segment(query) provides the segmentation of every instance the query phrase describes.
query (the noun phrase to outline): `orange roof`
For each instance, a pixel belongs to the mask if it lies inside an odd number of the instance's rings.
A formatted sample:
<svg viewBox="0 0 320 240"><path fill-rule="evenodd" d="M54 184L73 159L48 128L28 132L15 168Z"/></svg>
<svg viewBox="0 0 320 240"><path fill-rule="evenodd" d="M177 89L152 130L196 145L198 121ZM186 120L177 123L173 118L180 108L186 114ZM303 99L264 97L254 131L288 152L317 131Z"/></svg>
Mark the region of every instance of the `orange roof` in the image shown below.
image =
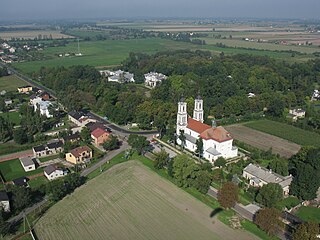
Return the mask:
<svg viewBox="0 0 320 240"><path fill-rule="evenodd" d="M201 133L200 136L203 139L207 140L212 139L219 142L223 142L229 140L233 139L232 138L229 132L226 131L222 126L218 126L218 127L208 129Z"/></svg>
<svg viewBox="0 0 320 240"><path fill-rule="evenodd" d="M71 150L70 153L76 157L82 156L81 155L82 153L86 151L90 151L88 152L92 151L91 148L90 148L87 146L80 146L82 147L78 147L76 148Z"/></svg>
<svg viewBox="0 0 320 240"><path fill-rule="evenodd" d="M193 118L189 117L188 118L188 123L187 128L188 128L200 134L206 130L211 128L212 127L208 125L200 122L201 121L194 120Z"/></svg>
<svg viewBox="0 0 320 240"><path fill-rule="evenodd" d="M94 131L92 131L91 135L95 137L96 138L98 138L102 136L102 135L106 133L107 134L109 133L103 129L99 128L95 129Z"/></svg>

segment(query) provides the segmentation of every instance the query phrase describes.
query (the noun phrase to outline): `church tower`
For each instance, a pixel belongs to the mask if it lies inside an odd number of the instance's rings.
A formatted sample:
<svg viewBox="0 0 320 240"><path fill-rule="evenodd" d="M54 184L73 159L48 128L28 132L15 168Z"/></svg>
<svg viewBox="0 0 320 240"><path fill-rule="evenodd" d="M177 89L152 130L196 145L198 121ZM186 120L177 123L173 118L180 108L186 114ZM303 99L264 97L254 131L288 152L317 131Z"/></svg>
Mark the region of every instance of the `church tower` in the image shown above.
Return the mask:
<svg viewBox="0 0 320 240"><path fill-rule="evenodd" d="M194 119L203 123L203 102L202 98L198 95L195 100L195 103L193 115L193 119Z"/></svg>
<svg viewBox="0 0 320 240"><path fill-rule="evenodd" d="M177 122L176 132L178 137L180 134L180 130L185 130L185 129L187 125L187 104L184 99L185 98L181 98L181 99L178 104Z"/></svg>

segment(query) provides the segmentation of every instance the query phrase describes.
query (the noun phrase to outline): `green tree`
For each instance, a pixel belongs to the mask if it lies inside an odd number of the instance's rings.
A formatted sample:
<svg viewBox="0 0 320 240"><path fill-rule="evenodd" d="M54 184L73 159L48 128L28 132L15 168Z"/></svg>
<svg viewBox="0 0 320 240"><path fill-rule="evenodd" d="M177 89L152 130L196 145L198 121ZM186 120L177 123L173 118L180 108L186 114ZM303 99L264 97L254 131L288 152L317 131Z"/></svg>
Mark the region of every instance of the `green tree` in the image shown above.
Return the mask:
<svg viewBox="0 0 320 240"><path fill-rule="evenodd" d="M91 133L89 128L85 127L81 130L80 134L81 138L85 143L90 144L91 142Z"/></svg>
<svg viewBox="0 0 320 240"><path fill-rule="evenodd" d="M117 137L113 135L109 135L108 141L107 139L103 144L103 148L108 151L116 149L118 149L120 145L120 143Z"/></svg>
<svg viewBox="0 0 320 240"><path fill-rule="evenodd" d="M214 166L219 167L220 168L225 166L226 165L226 161L223 157L219 157L215 162L214 160Z"/></svg>
<svg viewBox="0 0 320 240"><path fill-rule="evenodd" d="M203 142L202 138L198 138L200 139L197 139L196 143L196 147L197 147L195 152L199 157L200 159L203 154Z"/></svg>
<svg viewBox="0 0 320 240"><path fill-rule="evenodd" d="M269 183L267 184L262 186L257 195L256 200L258 203L262 204L267 207L274 207L279 201L283 199L283 190L281 186L279 184L275 183Z"/></svg>
<svg viewBox="0 0 320 240"><path fill-rule="evenodd" d="M312 222L307 222L299 225L298 226L292 235L292 239L295 240L315 240L320 239L316 236L320 234L320 226L318 223Z"/></svg>
<svg viewBox="0 0 320 240"><path fill-rule="evenodd" d="M158 169L162 169L167 166L169 159L169 155L166 151L162 149L161 151L155 154L154 165L155 168Z"/></svg>
<svg viewBox="0 0 320 240"><path fill-rule="evenodd" d="M23 144L28 142L28 137L25 130L23 128L19 128L13 131L13 138L15 142L19 144Z"/></svg>
<svg viewBox="0 0 320 240"><path fill-rule="evenodd" d="M181 146L183 150L184 150L186 142L186 136L184 134L184 130L180 130L180 133L178 137L181 142Z"/></svg>
<svg viewBox="0 0 320 240"><path fill-rule="evenodd" d="M232 182L227 182L222 185L218 192L218 201L223 208L228 209L234 207L234 206L238 200L239 196L238 197L239 191L239 189L237 185L236 185Z"/></svg>
<svg viewBox="0 0 320 240"><path fill-rule="evenodd" d="M197 172L200 170L200 166L194 163L194 161L187 156L185 155L180 155L174 158L173 167L173 176L175 179L179 187L190 187L194 185L194 182L197 176Z"/></svg>
<svg viewBox="0 0 320 240"><path fill-rule="evenodd" d="M0 209L0 236L3 237L7 234L9 233L9 225L4 219L4 213L2 209Z"/></svg>
<svg viewBox="0 0 320 240"><path fill-rule="evenodd" d="M204 194L206 194L208 191L212 181L212 174L207 171L203 170L201 170L197 172L197 176L195 181L194 186L198 191Z"/></svg>
<svg viewBox="0 0 320 240"><path fill-rule="evenodd" d="M280 159L276 158L269 163L268 168L273 170L274 172L283 176L287 176L289 175L288 168L288 161L284 159Z"/></svg>
<svg viewBox="0 0 320 240"><path fill-rule="evenodd" d="M146 137L144 136L137 135L135 134L130 134L128 140L128 144L141 155L143 153L147 146L149 146L149 142L148 142Z"/></svg>
<svg viewBox="0 0 320 240"><path fill-rule="evenodd" d="M32 203L32 199L31 190L27 188L21 187L14 187L12 193L12 199L14 211L19 212L30 205Z"/></svg>
<svg viewBox="0 0 320 240"><path fill-rule="evenodd" d="M276 234L278 230L280 230L282 227L282 223L280 219L280 216L281 214L279 210L272 208L265 208L259 210L256 215L255 222L260 228L266 232L267 232L268 235L272 236Z"/></svg>

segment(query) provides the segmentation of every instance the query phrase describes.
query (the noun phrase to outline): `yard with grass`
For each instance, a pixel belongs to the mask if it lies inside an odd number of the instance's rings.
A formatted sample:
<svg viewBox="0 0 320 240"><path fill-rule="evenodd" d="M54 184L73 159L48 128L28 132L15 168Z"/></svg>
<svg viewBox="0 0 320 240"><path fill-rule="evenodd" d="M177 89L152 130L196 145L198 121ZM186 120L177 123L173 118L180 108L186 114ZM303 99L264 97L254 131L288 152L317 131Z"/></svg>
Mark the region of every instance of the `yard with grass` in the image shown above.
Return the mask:
<svg viewBox="0 0 320 240"><path fill-rule="evenodd" d="M320 223L320 208L312 207L303 206L298 209L298 211L294 214L299 217L303 220L309 222L315 222Z"/></svg>
<svg viewBox="0 0 320 240"><path fill-rule="evenodd" d="M45 176L41 176L36 178L35 178L28 181L29 186L32 188L36 188L49 182L49 181Z"/></svg>
<svg viewBox="0 0 320 240"><path fill-rule="evenodd" d="M13 180L14 179L25 176L31 176L43 172L43 168L39 168L33 171L27 172L25 172L21 164L19 159L13 159L15 160L11 160L3 162L0 163L0 170L5 182L8 182Z"/></svg>
<svg viewBox="0 0 320 240"><path fill-rule="evenodd" d="M0 113L0 117L1 117L7 120L12 123L16 126L20 125L21 121L21 117L19 113L17 112L7 112L3 113Z"/></svg>
<svg viewBox="0 0 320 240"><path fill-rule="evenodd" d="M117 165L87 183L55 205L41 218L35 226L36 235L41 239L106 239L131 239L169 239L173 236L178 239L258 239L247 232L232 229L222 223L211 218L210 214L213 209L200 202L170 182L162 178L138 161L129 161Z"/></svg>
<svg viewBox="0 0 320 240"><path fill-rule="evenodd" d="M4 90L9 91L17 91L17 88L21 86L26 85L26 82L23 81L14 75L10 75L8 76L0 77L0 91Z"/></svg>
<svg viewBox="0 0 320 240"><path fill-rule="evenodd" d="M300 202L298 198L296 197L290 196L286 198L285 198L278 203L277 206L278 208L282 210L286 208L288 209L292 209L290 208L297 206Z"/></svg>
<svg viewBox="0 0 320 240"><path fill-rule="evenodd" d="M244 124L244 126L263 132L279 137L300 145L305 146L311 146L320 147L320 134L298 128L287 124L269 120L257 120L259 121L255 121L249 122Z"/></svg>

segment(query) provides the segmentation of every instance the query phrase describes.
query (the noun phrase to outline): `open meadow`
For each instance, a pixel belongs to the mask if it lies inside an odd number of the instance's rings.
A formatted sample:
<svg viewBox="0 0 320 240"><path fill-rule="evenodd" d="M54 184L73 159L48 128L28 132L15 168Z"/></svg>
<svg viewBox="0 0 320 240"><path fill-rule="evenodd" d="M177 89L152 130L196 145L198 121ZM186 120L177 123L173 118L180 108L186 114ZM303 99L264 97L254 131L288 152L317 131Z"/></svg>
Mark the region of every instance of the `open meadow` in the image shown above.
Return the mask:
<svg viewBox="0 0 320 240"><path fill-rule="evenodd" d="M309 146L320 147L320 134L313 132L301 129L287 124L269 120L257 120L259 121L255 121L249 122L244 124L244 126L263 132L279 137L300 145L303 146Z"/></svg>
<svg viewBox="0 0 320 240"><path fill-rule="evenodd" d="M16 31L12 31L4 32L0 32L0 38L5 40L9 40L13 38L27 39L31 39L38 38L40 34L42 38L49 38L49 37L53 39L72 38L74 37L61 33L60 31L50 30L20 30Z"/></svg>
<svg viewBox="0 0 320 240"><path fill-rule="evenodd" d="M10 75L8 76L0 77L0 91L4 90L9 91L17 91L17 88L21 86L26 85L26 82L23 81L14 75Z"/></svg>
<svg viewBox="0 0 320 240"><path fill-rule="evenodd" d="M123 240L128 239L185 239L257 239L256 237L242 230L234 230L215 219L209 217L213 210L174 185L168 181L162 178L138 161L130 161L117 165L95 178L55 205L35 224L35 231L38 238L50 240L69 239L119 239Z"/></svg>

